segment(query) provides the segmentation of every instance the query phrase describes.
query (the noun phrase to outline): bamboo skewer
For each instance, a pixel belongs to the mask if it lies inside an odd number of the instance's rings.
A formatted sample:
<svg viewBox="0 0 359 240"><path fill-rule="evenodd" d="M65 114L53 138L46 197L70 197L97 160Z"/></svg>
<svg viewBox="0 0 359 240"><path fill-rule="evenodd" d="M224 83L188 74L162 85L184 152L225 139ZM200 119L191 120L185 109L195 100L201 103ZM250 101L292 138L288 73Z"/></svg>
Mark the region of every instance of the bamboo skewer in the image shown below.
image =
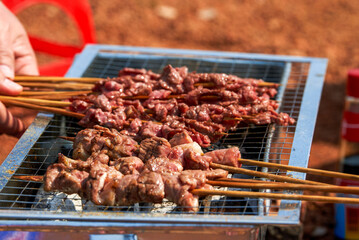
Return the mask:
<svg viewBox="0 0 359 240"><path fill-rule="evenodd" d="M1 100L5 103L16 106L32 109L40 111L51 112L51 113L60 114L67 116L74 117L80 119L84 117L86 115L82 114L73 112L63 109L59 108L42 106L29 103L19 102L19 101L4 99L6 100Z"/></svg>
<svg viewBox="0 0 359 240"><path fill-rule="evenodd" d="M74 142L75 141L75 137L60 136L59 136L59 138L69 141Z"/></svg>
<svg viewBox="0 0 359 240"><path fill-rule="evenodd" d="M93 84L77 83L46 83L28 82L16 82L19 84L24 87L46 88L61 89L83 90L90 90L92 89L94 85Z"/></svg>
<svg viewBox="0 0 359 240"><path fill-rule="evenodd" d="M19 94L19 95L24 96L33 96L50 95L72 95L70 96L86 94L93 92L91 91L28 91L24 90L24 91Z"/></svg>
<svg viewBox="0 0 359 240"><path fill-rule="evenodd" d="M44 76L15 76L13 80L16 82L20 82L19 81L23 82L27 81L25 82L74 82L91 83L95 83L100 81L104 79L102 78L94 78L84 77L76 78L68 77L64 77Z"/></svg>
<svg viewBox="0 0 359 240"><path fill-rule="evenodd" d="M298 167L294 166L290 166L282 164L270 163L246 159L239 159L238 161L243 164L250 165L259 166L263 167L274 168L293 171L300 172L302 172L310 174L323 176L330 177L346 179L359 181L359 175L348 174L344 173L337 172L324 170L309 168Z"/></svg>
<svg viewBox="0 0 359 240"><path fill-rule="evenodd" d="M57 107L69 107L73 103L69 102L57 101L52 101L47 99L33 98L16 97L6 96L0 96L0 101L11 103L10 101L15 101L19 103L21 102L26 103L36 104L40 106ZM226 119L227 120L233 120L240 121L244 119L249 119L252 117L250 116L242 116L242 118L238 119L240 118ZM217 134L224 135L228 135L228 133L214 133ZM151 121L157 124L162 125L162 124L163 123L159 122ZM147 113L148 112L153 112L153 111L149 109L145 109ZM143 120L140 121L144 122L148 122L149 121Z"/></svg>
<svg viewBox="0 0 359 240"><path fill-rule="evenodd" d="M39 176L35 175L31 176L27 175L24 175L20 176L13 176L13 178L27 181L44 182L43 181L44 176Z"/></svg>
<svg viewBox="0 0 359 240"><path fill-rule="evenodd" d="M210 167L223 169L233 173L239 173L247 175L265 178L282 182L297 183L315 185L331 185L329 184L306 180L292 178L287 176L276 175L257 171L250 170L242 168L238 168L214 163L210 163Z"/></svg>
<svg viewBox="0 0 359 240"><path fill-rule="evenodd" d="M258 87L273 87L280 86L280 84L269 82L262 82L257 84ZM195 87L201 86L206 87L215 87L216 85L212 82L199 82L194 84ZM229 81L226 83L231 84L235 82L233 82Z"/></svg>
<svg viewBox="0 0 359 240"><path fill-rule="evenodd" d="M59 95L54 94L56 95L46 95L30 96L24 96L22 97L29 98L36 97L36 99L51 100L67 100L71 98L73 96L71 95L63 95L57 94Z"/></svg>
<svg viewBox="0 0 359 240"><path fill-rule="evenodd" d="M1 96L0 94L0 101L2 101L6 102L6 100L13 100L26 103L30 103L39 105L43 106L54 107L67 107L71 105L71 103L70 102L58 101L45 100L41 99L27 98L19 97Z"/></svg>
<svg viewBox="0 0 359 240"><path fill-rule="evenodd" d="M266 182L254 182L250 183L244 182L220 181L214 180L216 181L208 180L207 183L214 186L228 187L239 188L264 189L281 190L303 190L316 191L327 192L338 193L355 194L359 195L359 187L347 187L331 185L319 185L297 184L288 183Z"/></svg>
<svg viewBox="0 0 359 240"><path fill-rule="evenodd" d="M238 197L245 198L243 197L254 198L259 198L278 199L283 200L281 199L296 200L312 201L319 202L335 203L354 204L359 204L359 199L355 198L335 197L322 196L308 195L290 194L272 193L253 192L245 191L233 191L213 190L199 189L195 189L191 191L191 193L199 196L218 195L223 195L231 197Z"/></svg>

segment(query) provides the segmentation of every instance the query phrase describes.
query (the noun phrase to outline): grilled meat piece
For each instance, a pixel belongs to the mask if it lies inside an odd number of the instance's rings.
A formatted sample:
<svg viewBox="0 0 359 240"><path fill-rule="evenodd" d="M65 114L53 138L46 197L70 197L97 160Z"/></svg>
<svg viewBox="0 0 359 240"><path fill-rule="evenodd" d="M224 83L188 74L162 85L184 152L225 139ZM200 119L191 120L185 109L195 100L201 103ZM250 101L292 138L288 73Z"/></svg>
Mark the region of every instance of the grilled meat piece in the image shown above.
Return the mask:
<svg viewBox="0 0 359 240"><path fill-rule="evenodd" d="M60 163L56 163L49 166L44 177L44 191L58 191L63 192L69 194L77 193L81 195L82 190L87 181L89 174L88 172L76 170L77 169L68 169L64 164Z"/></svg>
<svg viewBox="0 0 359 240"><path fill-rule="evenodd" d="M163 179L161 174L157 172L149 171L143 171L137 180L138 184L138 194L141 202L161 203L165 195Z"/></svg>
<svg viewBox="0 0 359 240"><path fill-rule="evenodd" d="M156 158L152 158L147 161L145 165L145 169L149 171L160 173L164 173L171 174L182 172L183 168L182 163L176 160L172 160L165 157L158 157Z"/></svg>
<svg viewBox="0 0 359 240"><path fill-rule="evenodd" d="M156 137L151 137L141 141L138 156L141 159L145 162L150 159L152 158L163 157L167 157L171 150L171 146L169 142L164 138Z"/></svg>
<svg viewBox="0 0 359 240"><path fill-rule="evenodd" d="M118 171L125 175L134 174L138 175L142 171L144 167L144 163L143 162L140 158L136 157L123 157L125 158L121 158L117 159L112 163Z"/></svg>
<svg viewBox="0 0 359 240"><path fill-rule="evenodd" d="M78 159L86 160L90 156L92 152L97 152L103 150L108 150L107 154L110 158L110 160L114 160L123 157L130 156L136 151L138 147L137 142L130 137L119 133L116 129L110 129L98 126L95 126L95 129L85 129L79 132L76 137L74 142L73 149L74 147L73 158Z"/></svg>
<svg viewBox="0 0 359 240"><path fill-rule="evenodd" d="M230 148L211 151L204 154L204 157L209 157L211 160L211 162L230 166L239 167L241 166L238 160L241 158L241 155L239 150L238 147L234 147Z"/></svg>
<svg viewBox="0 0 359 240"><path fill-rule="evenodd" d="M139 175L132 174L130 175L126 175L119 181L114 183L116 199L115 201L115 205L122 206L127 206L140 202L140 198L138 194L138 182L137 182Z"/></svg>
<svg viewBox="0 0 359 240"><path fill-rule="evenodd" d="M170 143L172 147L179 145L190 143L193 143L193 141L188 132L184 131L185 132L178 133L173 136L170 140L169 143Z"/></svg>
<svg viewBox="0 0 359 240"><path fill-rule="evenodd" d="M94 162L91 166L91 168L88 181L86 183L86 188L85 190L87 198L91 199L92 202L98 205L114 205L115 201L115 195L113 190L114 188L114 182L118 182L122 179L123 175L113 167L103 164L99 162Z"/></svg>

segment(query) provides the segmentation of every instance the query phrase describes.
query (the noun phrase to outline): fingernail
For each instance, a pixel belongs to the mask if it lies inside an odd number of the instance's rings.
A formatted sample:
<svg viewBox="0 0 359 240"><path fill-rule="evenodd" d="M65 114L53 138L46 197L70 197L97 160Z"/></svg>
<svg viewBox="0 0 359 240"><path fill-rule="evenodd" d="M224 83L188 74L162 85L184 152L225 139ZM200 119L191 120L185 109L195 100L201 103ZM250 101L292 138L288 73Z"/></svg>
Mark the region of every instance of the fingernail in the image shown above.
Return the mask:
<svg viewBox="0 0 359 240"><path fill-rule="evenodd" d="M9 66L5 65L0 65L0 70L4 75L6 77L12 79L14 78L14 73L10 68Z"/></svg>
<svg viewBox="0 0 359 240"><path fill-rule="evenodd" d="M5 79L2 83L3 84L1 84L4 89L5 92L3 93L8 94L17 94L21 92L22 90L22 86L6 78Z"/></svg>

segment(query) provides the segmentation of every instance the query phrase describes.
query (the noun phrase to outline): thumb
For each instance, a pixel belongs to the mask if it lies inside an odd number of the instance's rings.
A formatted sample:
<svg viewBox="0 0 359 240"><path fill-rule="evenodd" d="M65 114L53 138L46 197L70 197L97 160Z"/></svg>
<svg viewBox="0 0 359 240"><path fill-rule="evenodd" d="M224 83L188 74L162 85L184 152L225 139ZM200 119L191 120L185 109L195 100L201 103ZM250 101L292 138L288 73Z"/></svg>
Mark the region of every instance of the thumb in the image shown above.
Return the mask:
<svg viewBox="0 0 359 240"><path fill-rule="evenodd" d="M5 28L5 29L0 36L0 71L2 71L3 75L11 80L14 76L14 72L15 56L13 50L12 44L10 40L11 36L10 32L8 28Z"/></svg>
<svg viewBox="0 0 359 240"><path fill-rule="evenodd" d="M24 131L25 129L23 122L19 119L14 117L13 116L0 101L0 133L3 133L19 137Z"/></svg>
<svg viewBox="0 0 359 240"><path fill-rule="evenodd" d="M9 74L6 74L12 71L8 67L4 65L0 65L0 94L11 95L15 95L19 94L22 90L22 86L10 80L6 77Z"/></svg>

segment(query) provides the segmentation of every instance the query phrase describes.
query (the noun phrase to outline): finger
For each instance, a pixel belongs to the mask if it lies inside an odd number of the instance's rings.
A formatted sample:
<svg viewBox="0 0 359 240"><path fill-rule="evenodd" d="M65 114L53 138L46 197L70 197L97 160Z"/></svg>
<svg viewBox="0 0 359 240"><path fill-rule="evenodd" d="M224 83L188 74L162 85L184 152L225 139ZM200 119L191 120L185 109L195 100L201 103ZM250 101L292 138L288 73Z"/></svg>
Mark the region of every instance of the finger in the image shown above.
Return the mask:
<svg viewBox="0 0 359 240"><path fill-rule="evenodd" d="M0 68L1 68L4 75L9 78L13 78L14 76L14 53L12 47L11 39L11 35L9 31L8 27L7 25L2 27L0 37Z"/></svg>
<svg viewBox="0 0 359 240"><path fill-rule="evenodd" d="M14 49L15 61L15 73L19 75L39 75L37 63L35 55L27 36L25 30L21 27L23 31L22 32L22 33L16 40L13 44Z"/></svg>
<svg viewBox="0 0 359 240"><path fill-rule="evenodd" d="M22 86L12 81L5 77L5 76L3 72L4 68L6 73L6 66L0 66L0 94L9 95L18 95L21 91L22 93Z"/></svg>
<svg viewBox="0 0 359 240"><path fill-rule="evenodd" d="M19 119L14 117L2 103L0 101L0 133L3 133L19 137L25 130L25 128L23 122Z"/></svg>

